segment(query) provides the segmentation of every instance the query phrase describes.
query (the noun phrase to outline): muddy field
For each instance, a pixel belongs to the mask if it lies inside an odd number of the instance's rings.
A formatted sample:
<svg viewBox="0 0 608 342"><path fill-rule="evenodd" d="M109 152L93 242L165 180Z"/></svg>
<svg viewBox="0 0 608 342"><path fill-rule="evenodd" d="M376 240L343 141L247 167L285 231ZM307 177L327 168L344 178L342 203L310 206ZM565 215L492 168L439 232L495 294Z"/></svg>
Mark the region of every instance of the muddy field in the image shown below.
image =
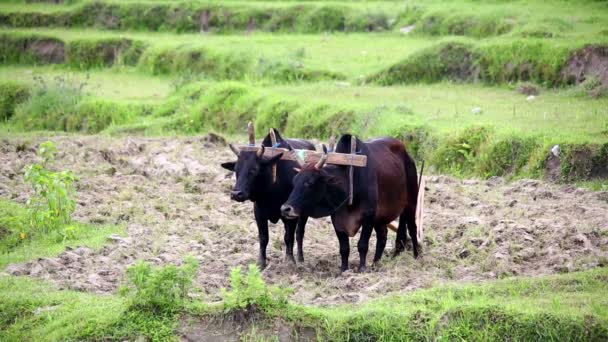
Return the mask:
<svg viewBox="0 0 608 342"><path fill-rule="evenodd" d="M263 274L268 283L288 286L294 289L293 300L300 303L324 305L349 302L358 302L392 293L407 291L449 281L471 282L514 275L535 275L582 270L608 264L608 192L594 192L569 185L555 185L533 180L520 180L509 183L500 178L485 180L460 180L443 176L429 176L425 201L425 235L422 258L414 260L409 252L396 259L384 258L382 265L363 274L354 272L357 263L356 238L351 239L351 270L339 275L338 241L328 220L309 220L305 240L305 263L295 265L283 260L282 226L272 224L268 255L269 263ZM258 253L257 232L252 213L252 204L231 202L228 194L235 177L218 164L234 159L233 155L220 139L212 137L169 139L82 137L52 137L60 152L53 167L74 170L79 177L76 219L83 222L126 225L128 237L111 236L106 246L97 251L82 247L67 251L56 258L47 258L24 264L9 266L6 272L47 279L61 287L98 293L115 292L122 281L125 269L139 259L147 260L155 264L180 263L186 255L193 255L201 262L198 283L208 301L218 301L220 288L228 286L230 268L256 262ZM36 138L11 138L0 141L0 197L25 202L29 190L22 180L23 168L35 160L35 146L44 140ZM391 252L394 234L390 232L386 255ZM375 248L372 235L370 250Z"/></svg>

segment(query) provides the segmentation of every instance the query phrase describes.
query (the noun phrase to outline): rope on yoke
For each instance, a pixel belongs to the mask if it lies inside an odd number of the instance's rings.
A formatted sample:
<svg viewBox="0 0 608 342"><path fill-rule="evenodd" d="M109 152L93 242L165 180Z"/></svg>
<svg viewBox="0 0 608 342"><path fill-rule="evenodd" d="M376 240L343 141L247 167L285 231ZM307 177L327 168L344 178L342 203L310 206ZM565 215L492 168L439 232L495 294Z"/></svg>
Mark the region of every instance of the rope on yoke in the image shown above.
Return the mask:
<svg viewBox="0 0 608 342"><path fill-rule="evenodd" d="M353 201L353 180L354 174L353 157L355 155L356 151L356 138L355 136L351 136L351 145L350 158L351 164L349 167L349 198L348 196L349 202L349 206L352 205Z"/></svg>
<svg viewBox="0 0 608 342"><path fill-rule="evenodd" d="M278 146L274 129L272 127L269 132L269 133L271 140L272 145L271 152L271 157L275 157L274 156L275 151ZM276 183L277 173L277 168L276 163L273 163L272 168L272 183Z"/></svg>

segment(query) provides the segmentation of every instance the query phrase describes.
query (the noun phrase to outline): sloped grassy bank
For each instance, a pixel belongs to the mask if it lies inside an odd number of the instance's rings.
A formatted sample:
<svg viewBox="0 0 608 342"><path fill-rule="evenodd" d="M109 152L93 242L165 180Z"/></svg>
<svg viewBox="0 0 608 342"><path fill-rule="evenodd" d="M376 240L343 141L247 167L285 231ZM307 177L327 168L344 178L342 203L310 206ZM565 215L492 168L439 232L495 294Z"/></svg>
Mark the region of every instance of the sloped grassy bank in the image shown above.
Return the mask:
<svg viewBox="0 0 608 342"><path fill-rule="evenodd" d="M0 84L0 110L7 119L6 128L20 131L49 130L76 132L123 134L194 134L213 130L223 134L242 134L246 121L254 120L259 135L265 134L270 127L275 127L286 135L327 140L330 135L352 132L363 137L389 135L402 139L416 159L434 166L437 171L460 175L487 177L495 176L548 178L559 181L604 180L608 177L608 126L594 136L589 132L583 135L569 129L559 130L544 128L546 123L531 131L515 127L507 130L496 127L487 120L483 123L460 125L448 131L418 120L404 109L388 107L374 108L337 101L313 100L303 92L303 97L289 96L256 88L245 83L233 82L209 83L199 82L183 86L163 103L158 104L104 100L84 94L75 86L64 83L55 86L33 87L15 83ZM595 113L594 119L601 126L606 113ZM549 151L558 144L558 156Z"/></svg>
<svg viewBox="0 0 608 342"><path fill-rule="evenodd" d="M460 82L483 82L493 84L499 84L522 81L529 81L551 87L570 85L596 78L601 86L608 88L608 72L605 67L608 63L608 39L600 43L582 40L576 42L535 39L527 40L503 40L479 43L465 40L447 40L413 54L400 62L367 77L368 82L384 85L404 84L422 82L435 82L443 80L450 80Z"/></svg>
<svg viewBox="0 0 608 342"><path fill-rule="evenodd" d="M72 6L36 11L25 8L0 13L0 25L14 27L92 27L115 30L138 30L184 32L197 32L201 31L218 32L249 31L256 30L276 32L306 32L342 31L347 32L385 30L391 27L404 8L390 3L372 4L368 6L314 3L277 4L246 2L183 1L175 2L117 2L85 1Z"/></svg>
<svg viewBox="0 0 608 342"><path fill-rule="evenodd" d="M605 340L608 336L608 315L605 295L608 274L605 267L590 271L536 278L517 278L477 285L446 285L370 302L359 306L340 306L332 308L310 307L290 304L272 293L260 278L247 275L237 279L240 285L226 293L224 303L211 306L198 302L168 302L175 311L155 311L154 302L140 300L170 300L151 293L138 292L135 297L99 296L71 291L59 291L44 283L20 277L0 276L0 335L5 340L29 339L40 340L112 340L144 336L155 341L176 339L200 319L207 323L198 328L210 335L219 328L212 323L222 321L223 327L232 329L228 336L258 338L277 336L273 330L265 330L264 326L273 326L272 322L278 321L282 328L296 334L329 340L351 340L355 341L382 340L406 341L448 339L483 340L567 340L576 341ZM149 270L144 279L150 278L174 282L182 269L171 266L171 270ZM154 284L150 283L139 290L154 288ZM178 328L180 320L185 327Z"/></svg>
<svg viewBox="0 0 608 342"><path fill-rule="evenodd" d="M257 59L253 56L236 52L221 52L202 46L173 45L163 46L152 46L142 41L122 37L110 38L64 40L55 36L36 34L12 33L2 33L0 37L0 63L5 64L23 64L27 65L62 64L80 70L118 66L135 66L144 72L154 75L185 74L217 79L270 79L277 82L312 81L334 79L345 79L344 75L330 71L307 68L297 61Z"/></svg>
<svg viewBox="0 0 608 342"><path fill-rule="evenodd" d="M401 61L385 67L381 64L376 67L381 69L356 81L381 85L410 84L423 82L430 83L445 80L460 82L482 82L488 84L501 84L525 81L540 84L546 87L560 87L586 82L592 85L594 95L601 96L608 94L608 39L599 38L578 40L516 39L496 39L485 41L447 38L412 53ZM9 31L0 34L0 61L5 64L39 65L44 64L62 64L78 70L127 66L135 66L143 72L153 75L199 75L203 77L217 79L267 79L276 82L287 82L354 79L354 75L345 75L331 70L310 68L304 65L303 58L296 53L288 57L270 58L240 51L222 50L197 43L193 44L152 44L148 41L116 36L63 39L57 35Z"/></svg>
<svg viewBox="0 0 608 342"><path fill-rule="evenodd" d="M179 32L196 32L203 31L225 33L257 30L271 32L362 32L400 29L407 25L414 35L446 36L450 35L483 38L498 36L507 36L525 38L565 38L578 39L583 36L606 35L605 27L608 23L605 4L600 1L514 1L489 3L462 0L448 1L428 1L413 3L404 3L385 1L364 2L360 1L340 3L329 1L283 2L230 1L216 2L203 0L169 1L135 1L123 2L107 0L101 1L82 0L78 1L66 1L64 5L23 6L24 1L16 1L12 4L0 5L0 25L12 27L91 27L114 30L137 30Z"/></svg>

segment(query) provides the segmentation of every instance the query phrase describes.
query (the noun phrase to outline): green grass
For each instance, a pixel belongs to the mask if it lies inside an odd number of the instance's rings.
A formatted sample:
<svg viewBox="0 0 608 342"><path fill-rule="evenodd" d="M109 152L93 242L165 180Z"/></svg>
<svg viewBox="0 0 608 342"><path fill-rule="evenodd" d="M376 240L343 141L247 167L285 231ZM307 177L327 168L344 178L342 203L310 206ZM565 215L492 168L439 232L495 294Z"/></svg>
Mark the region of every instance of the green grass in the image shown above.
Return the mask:
<svg viewBox="0 0 608 342"><path fill-rule="evenodd" d="M320 336L330 340L385 340L396 341L453 339L476 340L603 340L608 338L608 301L604 295L608 288L608 271L605 267L594 270L569 274L528 278L514 278L480 284L448 284L404 294L387 297L360 305L344 305L328 308L294 305L275 305L267 302L261 308L270 320L281 318L283 324L315 328ZM41 341L68 340L93 340L133 338L141 335L156 340L174 339L177 317L154 317L138 311L129 310L127 298L110 295L102 296L70 291L60 291L43 282L20 277L0 276L0 338L4 341L33 340ZM219 307L196 306L194 302L189 310L197 315L216 314Z"/></svg>
<svg viewBox="0 0 608 342"><path fill-rule="evenodd" d="M29 278L0 275L0 341L67 341L132 340L142 335L153 341L168 341L177 339L174 333L177 326L177 317L155 315L129 310L128 298L114 295L97 295L73 291L61 291L42 281Z"/></svg>
<svg viewBox="0 0 608 342"><path fill-rule="evenodd" d="M58 291L50 285L43 282L24 277L0 276L0 339L4 341L60 341L92 339L100 340L112 336L105 332L110 326L115 325L125 310L125 304L123 299L115 296L102 296L72 291Z"/></svg>
<svg viewBox="0 0 608 342"><path fill-rule="evenodd" d="M113 226L100 226L78 223L74 223L76 235L69 239L62 239L55 235L29 234L29 232L25 227L27 224L27 211L20 205L11 201L0 199L0 239L2 243L0 246L0 269L3 269L10 264L24 262L36 259L42 257L49 257L57 255L64 251L66 247L87 246L96 250L107 243L107 237L111 234L125 234L125 227ZM28 232L23 239L19 236L22 232Z"/></svg>
<svg viewBox="0 0 608 342"><path fill-rule="evenodd" d="M63 29L5 29L0 29L0 33L6 33L16 37L35 35L58 38L67 43L82 40L98 41L105 39L127 38L147 44L153 48L150 52L157 51L183 49L200 50L205 49L225 55L244 56L253 63L261 59L286 63L299 62L305 67L316 70L325 70L346 75L350 78L355 78L369 74L398 61L414 52L432 45L435 40L421 37L403 37L393 33L363 34L356 33L319 35L303 34L280 34L256 33L248 36L184 34L101 31L86 29L69 30ZM141 61L140 67L145 68L146 64Z"/></svg>
<svg viewBox="0 0 608 342"><path fill-rule="evenodd" d="M541 90L541 94L532 101L527 101L525 96L507 87L494 87L453 83L424 84L389 87L367 86L345 86L329 83L321 84L304 84L296 86L272 86L265 88L262 92L287 99L292 98L297 100L312 99L319 102L352 109L362 113L373 113L375 126L368 131L360 130L368 136L388 134L392 128L407 124L432 128L443 134L461 130L472 125L494 126L498 133L505 135L516 134L523 136L540 135L549 142L554 139L566 142L606 142L608 138L605 125L608 121L608 98L596 99L570 96L567 91ZM481 114L472 114L472 108L481 107Z"/></svg>
<svg viewBox="0 0 608 342"><path fill-rule="evenodd" d="M332 339L368 340L377 338L389 340L598 340L608 338L608 303L602 293L608 289L608 272L605 268L591 271L566 275L531 278L518 278L477 285L451 285L416 291L409 294L389 297L358 306L351 305L332 308L309 308L304 315L299 310L288 310L293 319L306 322L306 318L316 321L320 320L327 335Z"/></svg>
<svg viewBox="0 0 608 342"><path fill-rule="evenodd" d="M114 101L122 101L142 103L158 103L163 101L174 89L171 78L163 76L151 77L131 68L124 68L118 69L82 71L71 70L61 66L0 66L0 79L17 81L31 85L35 85L35 78L40 77L49 82L58 77L67 78L84 86L83 91L99 98Z"/></svg>

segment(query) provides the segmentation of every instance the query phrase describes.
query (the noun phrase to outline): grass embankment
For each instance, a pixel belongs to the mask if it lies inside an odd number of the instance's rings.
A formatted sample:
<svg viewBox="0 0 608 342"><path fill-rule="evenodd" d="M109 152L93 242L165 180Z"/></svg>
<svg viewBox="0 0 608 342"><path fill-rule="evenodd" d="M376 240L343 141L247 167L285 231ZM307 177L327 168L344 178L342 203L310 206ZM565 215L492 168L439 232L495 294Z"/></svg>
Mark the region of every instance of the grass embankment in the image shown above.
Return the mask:
<svg viewBox="0 0 608 342"><path fill-rule="evenodd" d="M608 338L608 303L604 295L608 285L606 268L590 271L535 278L516 278L478 285L448 285L383 299L358 306L350 305L327 308L310 307L268 301L268 297L260 298L262 292L244 302L255 307L254 311L262 312L268 321L281 318L281 325L290 325L296 329L304 327L315 329L318 336L330 340L390 340L401 341L450 339L483 340L603 340ZM217 310L222 308L193 303L185 305L177 314L153 314L141 308L135 311L133 297L100 296L70 291L59 291L44 283L24 278L0 276L0 324L3 340L85 340L116 339L143 336L156 340L177 338L175 330L180 316L218 315ZM255 338L259 331L255 324L262 326L264 322L259 319L246 334ZM165 278L170 273L156 271L157 276L164 273Z"/></svg>
<svg viewBox="0 0 608 342"><path fill-rule="evenodd" d="M544 91L531 102L513 89L443 83L432 85L414 85L397 87L347 86L341 84L321 83L305 85L273 86L260 89L245 83L231 82L198 82L181 87L161 102L127 101L120 96L131 97L130 93L114 92L123 87L116 81L125 80L126 87L146 77L135 75L132 81L128 73L113 78L114 72L96 71L90 80L96 93L110 93L113 100L101 100L85 91L61 91L62 96L53 96L54 91L37 88L37 94L22 102L8 101L4 111L17 114L4 126L16 130L53 130L139 134L193 134L211 130L227 134L242 134L245 121L254 120L259 134L265 134L268 128L276 127L289 136L327 139L329 135L353 132L362 137L388 135L402 138L417 160L425 160L440 170L457 174L487 177L494 175L542 177L550 147L559 144L562 151L561 179L569 181L602 178L608 139L608 98L593 99L585 95L578 95L572 90ZM158 86L152 82L141 90L141 97L145 94L155 97L158 90L168 85ZM15 92L22 87L7 87L6 98L15 98ZM66 82L62 85L68 89L80 89L80 85ZM43 68L41 75L53 75L57 71ZM86 74L74 73L73 79L82 80ZM15 71L9 68L0 72L10 75ZM480 113L471 113L478 106Z"/></svg>
<svg viewBox="0 0 608 342"><path fill-rule="evenodd" d="M17 27L53 26L58 27L94 27L116 30L136 30L190 32L208 31L215 32L241 32L252 29L275 32L375 31L384 30L395 30L408 25L413 25L413 34L430 35L458 35L479 38L501 36L578 39L590 36L607 35L605 28L608 23L605 4L597 1L516 1L488 3L462 0L446 1L435 0L406 4L384 1L362 2L309 1L305 2L289 1L230 1L220 4L207 1L110 1L96 2L84 0L80 1L68 1L66 5L32 4L25 6L19 0L0 5L0 23L6 26Z"/></svg>
<svg viewBox="0 0 608 342"><path fill-rule="evenodd" d="M277 32L372 31L389 29L395 22L395 14L403 13L403 7L391 2L355 3L330 3L308 2L304 3L254 2L227 2L221 3L210 1L149 2L119 1L81 1L68 6L51 6L47 4L28 7L12 4L0 6L0 24L15 27L53 26L58 27L97 27L106 29L193 32L205 31L214 32L225 32L258 30Z"/></svg>
<svg viewBox="0 0 608 342"><path fill-rule="evenodd" d="M312 35L255 34L248 37L190 34L104 32L88 30L21 30L0 30L1 60L4 64L40 65L45 64L64 64L73 69L82 70L115 66L135 66L142 72L152 75L181 75L185 78L241 79L252 80L266 79L271 82L313 81L327 79L361 79L369 73L377 72L416 51L434 44L432 39L406 38L391 34L366 35L362 34L340 34L324 36Z"/></svg>

